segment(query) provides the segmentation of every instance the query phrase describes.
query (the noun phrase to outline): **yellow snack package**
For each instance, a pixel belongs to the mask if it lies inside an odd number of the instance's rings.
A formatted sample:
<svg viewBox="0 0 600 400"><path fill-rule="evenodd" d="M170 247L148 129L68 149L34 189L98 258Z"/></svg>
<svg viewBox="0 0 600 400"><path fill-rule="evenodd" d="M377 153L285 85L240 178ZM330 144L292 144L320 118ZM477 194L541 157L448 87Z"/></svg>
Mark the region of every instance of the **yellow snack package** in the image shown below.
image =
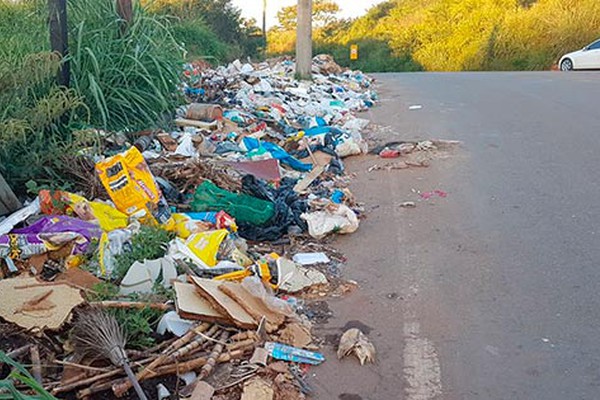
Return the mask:
<svg viewBox="0 0 600 400"><path fill-rule="evenodd" d="M97 163L96 169L101 181L118 210L130 216L135 216L145 222L157 222L161 224L172 223L170 210L143 157L137 148L133 147L124 152Z"/></svg>

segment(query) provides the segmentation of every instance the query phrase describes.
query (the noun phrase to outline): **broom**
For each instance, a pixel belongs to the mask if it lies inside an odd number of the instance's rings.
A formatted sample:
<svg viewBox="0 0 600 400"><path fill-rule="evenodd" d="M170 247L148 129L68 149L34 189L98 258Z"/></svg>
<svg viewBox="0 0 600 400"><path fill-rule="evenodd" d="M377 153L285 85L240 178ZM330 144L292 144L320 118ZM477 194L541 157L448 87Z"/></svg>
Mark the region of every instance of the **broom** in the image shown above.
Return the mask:
<svg viewBox="0 0 600 400"><path fill-rule="evenodd" d="M128 359L125 351L126 339L123 331L117 321L114 317L99 309L92 309L91 311L80 314L73 331L73 341L76 352L80 354L107 359L111 361L115 366L123 367L135 390L140 400L147 400L147 398L129 365Z"/></svg>

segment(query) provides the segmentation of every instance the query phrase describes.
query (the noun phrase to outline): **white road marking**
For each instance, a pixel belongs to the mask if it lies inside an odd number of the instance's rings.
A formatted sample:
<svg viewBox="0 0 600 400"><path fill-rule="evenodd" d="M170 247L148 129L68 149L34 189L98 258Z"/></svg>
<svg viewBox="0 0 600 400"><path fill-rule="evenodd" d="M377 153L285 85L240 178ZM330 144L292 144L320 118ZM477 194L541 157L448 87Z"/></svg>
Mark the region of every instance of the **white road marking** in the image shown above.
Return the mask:
<svg viewBox="0 0 600 400"><path fill-rule="evenodd" d="M403 376L404 374L406 400L428 400L441 399L442 393L441 370L440 364L436 349L432 342L421 335L418 311L418 307L411 304L412 300L407 300L405 305L403 333L405 345L403 351ZM406 228L404 224L400 223L397 230L398 254L399 259L403 259L406 267L413 263L409 252L403 251L403 238L406 234ZM402 295L407 299L419 295L420 289L419 284L414 277L407 276L406 285ZM390 193L401 193L396 180L389 179ZM394 207L394 211L400 221L401 217L399 208Z"/></svg>
<svg viewBox="0 0 600 400"><path fill-rule="evenodd" d="M433 344L426 338L420 337L420 323L414 322L405 322L404 327L404 335L405 345L403 354L404 362L404 376L407 383L406 392L407 396L407 400L431 400L442 394L441 373L440 365L437 353Z"/></svg>

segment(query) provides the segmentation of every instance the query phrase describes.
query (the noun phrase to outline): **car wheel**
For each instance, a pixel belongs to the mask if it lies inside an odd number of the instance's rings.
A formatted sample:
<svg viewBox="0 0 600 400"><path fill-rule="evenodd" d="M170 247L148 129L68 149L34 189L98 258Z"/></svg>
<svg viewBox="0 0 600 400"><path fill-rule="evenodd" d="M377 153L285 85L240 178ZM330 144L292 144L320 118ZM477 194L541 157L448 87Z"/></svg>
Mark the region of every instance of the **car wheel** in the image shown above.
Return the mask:
<svg viewBox="0 0 600 400"><path fill-rule="evenodd" d="M574 70L573 69L573 63L571 59L567 59L563 60L560 67L561 67L561 70L565 72Z"/></svg>

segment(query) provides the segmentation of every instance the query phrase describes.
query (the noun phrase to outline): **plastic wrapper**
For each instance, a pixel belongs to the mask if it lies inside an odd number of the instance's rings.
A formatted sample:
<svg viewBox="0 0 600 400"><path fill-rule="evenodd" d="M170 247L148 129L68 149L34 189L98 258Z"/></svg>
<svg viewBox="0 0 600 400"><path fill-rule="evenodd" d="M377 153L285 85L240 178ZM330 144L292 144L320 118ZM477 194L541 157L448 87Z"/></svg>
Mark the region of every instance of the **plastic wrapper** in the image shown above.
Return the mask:
<svg viewBox="0 0 600 400"><path fill-rule="evenodd" d="M210 267L214 267L217 263L217 259L222 243L229 234L228 230L219 230L215 231L211 231L194 234L190 236L186 242L186 244L197 257Z"/></svg>
<svg viewBox="0 0 600 400"><path fill-rule="evenodd" d="M111 205L99 202L89 201L83 197L72 193L61 191L55 191L41 190L39 194L41 210L44 214L51 215L61 215L76 216L80 219L87 221L96 223L105 231L111 231L117 229L125 228L128 224L128 216L115 208Z"/></svg>
<svg viewBox="0 0 600 400"><path fill-rule="evenodd" d="M161 224L167 224L171 221L171 212L142 155L137 148L133 147L128 150L107 159L96 164L96 170L105 188L118 210L130 216L134 216L146 222L157 222Z"/></svg>
<svg viewBox="0 0 600 400"><path fill-rule="evenodd" d="M204 211L219 211L223 210L235 218L238 223L246 223L260 226L266 224L274 215L274 204L245 194L237 194L221 189L209 181L204 181L197 189L191 204L193 211L199 212Z"/></svg>
<svg viewBox="0 0 600 400"><path fill-rule="evenodd" d="M96 224L65 216L55 216L51 217L44 217L28 227L14 230L9 234L0 236L0 258L8 257L12 259L26 259L35 255L57 250L70 243L74 244L70 255L85 254L91 243L99 241L102 234L101 230Z"/></svg>
<svg viewBox="0 0 600 400"><path fill-rule="evenodd" d="M308 224L309 235L317 239L321 239L331 233L335 233L346 234L353 233L359 228L359 221L357 215L347 206L341 204L331 206L325 211L320 211L303 214L302 217Z"/></svg>

